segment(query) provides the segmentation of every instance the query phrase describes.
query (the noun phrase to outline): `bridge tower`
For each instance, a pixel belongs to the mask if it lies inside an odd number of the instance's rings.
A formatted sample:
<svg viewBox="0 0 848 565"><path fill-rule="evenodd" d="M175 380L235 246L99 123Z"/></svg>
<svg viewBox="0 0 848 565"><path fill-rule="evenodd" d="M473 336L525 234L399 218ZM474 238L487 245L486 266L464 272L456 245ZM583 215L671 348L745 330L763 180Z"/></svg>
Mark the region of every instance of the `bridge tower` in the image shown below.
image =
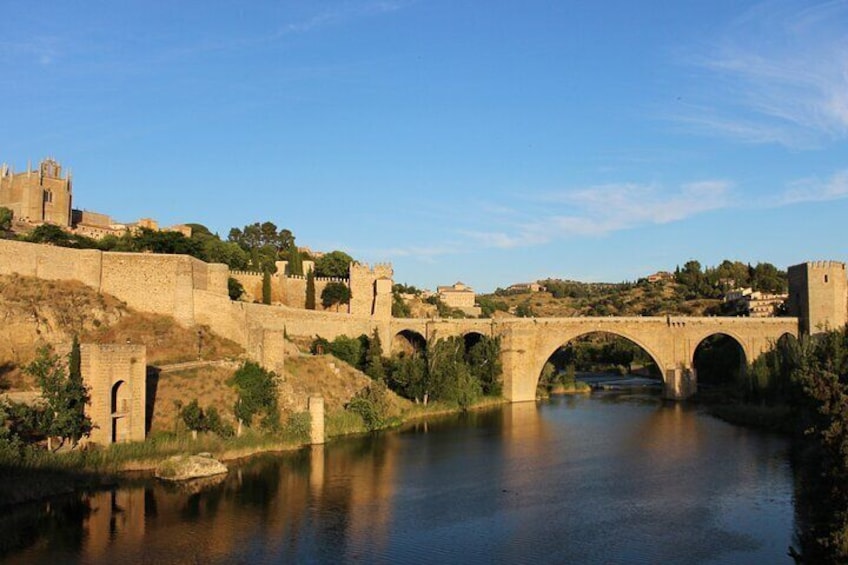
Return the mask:
<svg viewBox="0 0 848 565"><path fill-rule="evenodd" d="M799 329L801 333L809 335L843 327L848 321L848 282L845 263L833 261L816 261L792 266L788 268L789 297L788 302L788 315L799 318Z"/></svg>

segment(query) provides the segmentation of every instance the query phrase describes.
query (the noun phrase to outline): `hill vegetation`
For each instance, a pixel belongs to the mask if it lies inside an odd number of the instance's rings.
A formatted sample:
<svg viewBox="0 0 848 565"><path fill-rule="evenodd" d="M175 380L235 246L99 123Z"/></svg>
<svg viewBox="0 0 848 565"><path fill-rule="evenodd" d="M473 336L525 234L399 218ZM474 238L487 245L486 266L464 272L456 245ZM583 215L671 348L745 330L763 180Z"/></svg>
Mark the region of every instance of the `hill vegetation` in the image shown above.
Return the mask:
<svg viewBox="0 0 848 565"><path fill-rule="evenodd" d="M734 288L748 287L767 293L786 293L787 283L786 273L769 263L759 263L754 266L736 261L725 260L720 265L703 269L699 261L686 262L683 268L677 268L670 277L652 283L643 278L635 282L609 283L587 283L569 280L549 279L538 281L546 290L538 292L498 289L493 293L477 297L484 316L501 316L506 315L550 317L593 316L649 316L672 315L698 316L725 315L721 300L725 292Z"/></svg>

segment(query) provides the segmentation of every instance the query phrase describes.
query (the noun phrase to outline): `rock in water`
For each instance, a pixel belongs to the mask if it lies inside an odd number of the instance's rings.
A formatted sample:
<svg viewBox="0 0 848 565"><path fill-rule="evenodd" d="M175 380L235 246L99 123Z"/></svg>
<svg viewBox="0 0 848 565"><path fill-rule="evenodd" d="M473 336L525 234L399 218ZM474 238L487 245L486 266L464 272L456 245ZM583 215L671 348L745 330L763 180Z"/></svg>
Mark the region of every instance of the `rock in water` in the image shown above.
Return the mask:
<svg viewBox="0 0 848 565"><path fill-rule="evenodd" d="M177 455L169 458L158 465L155 471L155 476L160 479L172 481L182 481L205 477L208 477L227 473L228 469L224 464L210 456L209 457L198 455Z"/></svg>

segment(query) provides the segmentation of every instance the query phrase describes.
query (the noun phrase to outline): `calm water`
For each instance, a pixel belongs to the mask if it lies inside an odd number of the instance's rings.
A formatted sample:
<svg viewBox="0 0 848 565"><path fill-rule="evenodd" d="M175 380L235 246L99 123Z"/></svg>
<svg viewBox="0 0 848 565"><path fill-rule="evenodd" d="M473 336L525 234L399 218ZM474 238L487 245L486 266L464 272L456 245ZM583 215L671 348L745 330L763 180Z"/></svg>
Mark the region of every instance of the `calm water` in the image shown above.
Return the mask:
<svg viewBox="0 0 848 565"><path fill-rule="evenodd" d="M113 491L15 510L0 519L1 545L11 562L158 563L353 562L382 563L792 563L786 555L793 529L792 480L784 439L730 426L680 405L664 404L652 397L597 395L590 398L559 398L543 404L519 404L366 438L350 440L282 456L262 457L232 468L225 481L195 494L146 480Z"/></svg>

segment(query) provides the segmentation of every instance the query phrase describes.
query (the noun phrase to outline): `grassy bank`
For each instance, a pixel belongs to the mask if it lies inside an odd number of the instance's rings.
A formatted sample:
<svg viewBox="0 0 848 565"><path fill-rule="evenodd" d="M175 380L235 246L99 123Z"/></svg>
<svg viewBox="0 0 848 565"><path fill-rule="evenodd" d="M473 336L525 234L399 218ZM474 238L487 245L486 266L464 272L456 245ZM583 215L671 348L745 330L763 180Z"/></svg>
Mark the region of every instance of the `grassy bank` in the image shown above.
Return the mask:
<svg viewBox="0 0 848 565"><path fill-rule="evenodd" d="M267 435L247 429L241 437L223 438L211 433L202 433L194 440L189 432L169 433L154 433L146 441L117 444L105 448L67 451L54 453L28 446L20 446L19 451L0 453L0 507L79 491L94 490L115 485L123 473L153 470L158 463L171 456L179 454L207 452L222 461L231 461L262 453L296 450L306 445L304 438L285 434ZM335 410L328 413L325 422L325 430L328 441L352 435L370 433L360 415L346 410ZM386 424L380 429L390 429L408 422L463 412L458 405L433 401L426 406L422 404L413 405L401 414L387 419ZM503 404L505 400L501 398L485 397L472 406L468 410L479 410Z"/></svg>

